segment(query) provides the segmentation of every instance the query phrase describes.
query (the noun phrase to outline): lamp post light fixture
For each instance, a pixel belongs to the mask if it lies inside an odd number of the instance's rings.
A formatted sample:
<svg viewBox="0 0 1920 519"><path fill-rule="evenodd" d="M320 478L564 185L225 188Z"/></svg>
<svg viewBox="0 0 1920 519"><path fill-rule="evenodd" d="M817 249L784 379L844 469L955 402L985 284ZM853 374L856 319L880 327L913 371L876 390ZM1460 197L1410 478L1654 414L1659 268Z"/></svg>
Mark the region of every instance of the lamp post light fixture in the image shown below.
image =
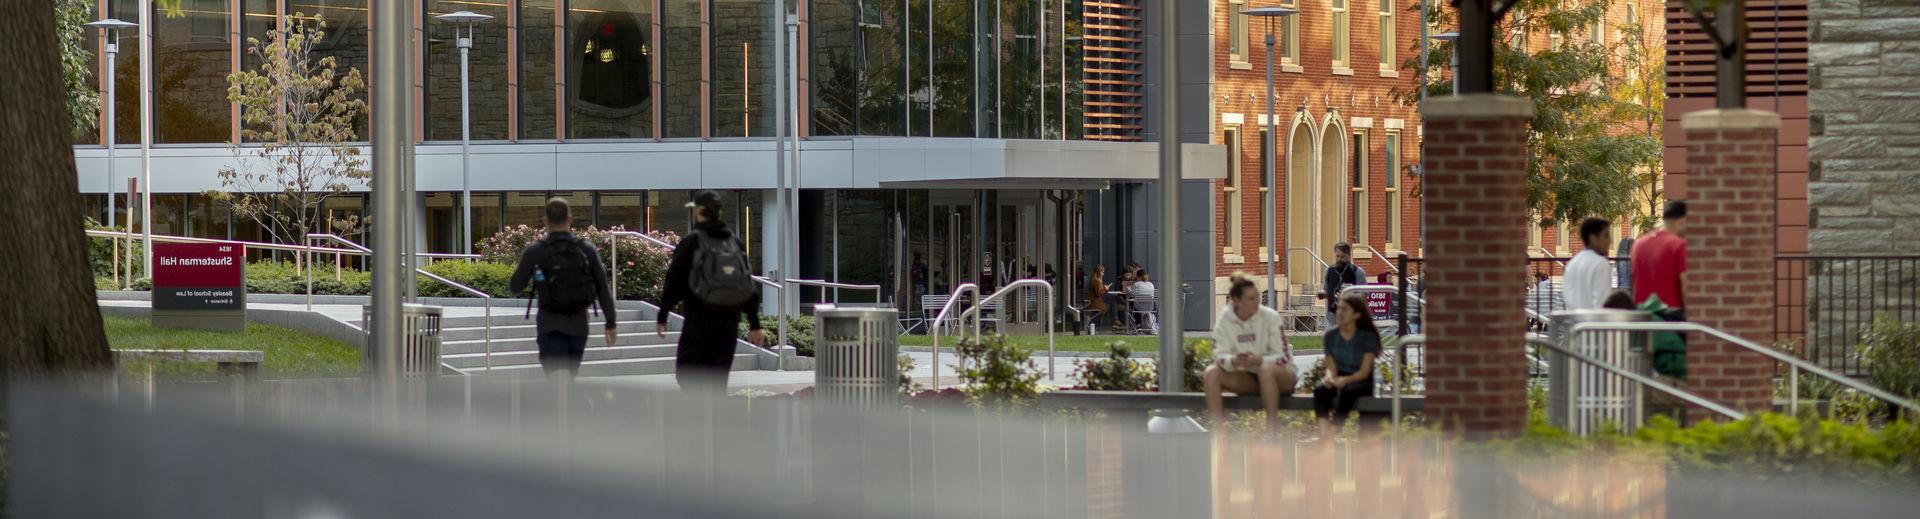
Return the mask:
<svg viewBox="0 0 1920 519"><path fill-rule="evenodd" d="M107 98L105 104L105 142L108 158L107 162L106 185L104 191L107 202L106 224L111 229L117 229L117 203L114 192L115 178L116 132L117 128L115 71L117 67L119 30L137 28L137 24L112 18L107 18L85 24L89 27L102 30L107 39L104 50L107 66L104 78Z"/></svg>
<svg viewBox="0 0 1920 519"><path fill-rule="evenodd" d="M1264 224L1262 240L1268 251L1266 258L1267 287L1265 299L1275 309L1282 307L1276 292L1275 258L1285 252L1278 245L1275 195L1277 191L1278 167L1279 160L1273 143L1278 135L1274 101L1275 90L1274 67L1274 56L1277 39L1275 27L1282 18L1298 14L1298 9L1283 7L1264 7L1242 10L1243 15L1266 18L1269 28L1265 37L1266 63L1266 122L1268 129L1262 143L1263 151L1268 159L1263 172L1264 181L1262 199Z"/></svg>
<svg viewBox="0 0 1920 519"><path fill-rule="evenodd" d="M472 243L470 173L470 118L469 85L469 57L475 25L490 20L493 16L464 10L435 16L438 20L456 24L456 45L460 59L461 125L462 219L460 241L462 254L470 254ZM412 192L416 186L408 185L409 201L413 199ZM409 243L405 246L411 251L414 244ZM410 256L407 264L413 263ZM459 29L465 30L463 35Z"/></svg>
<svg viewBox="0 0 1920 519"><path fill-rule="evenodd" d="M1453 74L1453 93L1459 96L1459 83L1460 79L1459 62L1460 50L1456 44L1451 54L1450 63L1450 68ZM1432 39L1447 42L1456 42L1459 38L1459 34L1456 30L1430 36Z"/></svg>

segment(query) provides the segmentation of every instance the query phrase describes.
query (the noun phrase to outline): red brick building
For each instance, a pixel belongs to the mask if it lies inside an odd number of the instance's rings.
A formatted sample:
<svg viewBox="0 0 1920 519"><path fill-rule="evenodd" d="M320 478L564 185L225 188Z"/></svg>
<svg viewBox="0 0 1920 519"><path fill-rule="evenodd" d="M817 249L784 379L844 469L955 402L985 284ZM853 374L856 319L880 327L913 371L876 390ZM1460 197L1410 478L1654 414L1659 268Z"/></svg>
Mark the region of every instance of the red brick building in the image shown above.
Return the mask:
<svg viewBox="0 0 1920 519"><path fill-rule="evenodd" d="M1420 32L1416 1L1400 0L1229 0L1213 2L1215 97L1213 105L1216 141L1227 146L1229 172L1217 187L1216 226L1218 230L1217 293L1225 293L1224 277L1237 270L1253 273L1264 282L1266 251L1263 235L1263 135L1272 132L1278 162L1275 201L1277 239L1283 248L1304 248L1326 259L1334 242L1355 242L1356 256L1369 273L1386 270L1382 256L1418 250L1419 200L1407 167L1418 162L1419 121L1415 107L1401 104L1393 94L1415 88L1417 71L1399 67L1418 52ZM1295 7L1301 13L1273 26L1277 33L1274 109L1279 125L1267 124L1265 99L1268 20L1237 15L1243 9L1273 6ZM1313 255L1296 250L1280 258L1281 287L1293 284L1316 285L1321 268Z"/></svg>

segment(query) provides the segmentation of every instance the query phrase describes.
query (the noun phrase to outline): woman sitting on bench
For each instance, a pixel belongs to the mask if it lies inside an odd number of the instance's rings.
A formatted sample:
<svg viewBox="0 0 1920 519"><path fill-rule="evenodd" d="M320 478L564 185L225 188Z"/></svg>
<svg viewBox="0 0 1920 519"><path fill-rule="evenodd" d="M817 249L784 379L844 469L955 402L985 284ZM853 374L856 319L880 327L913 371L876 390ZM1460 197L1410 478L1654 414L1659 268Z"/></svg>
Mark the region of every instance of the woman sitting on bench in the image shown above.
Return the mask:
<svg viewBox="0 0 1920 519"><path fill-rule="evenodd" d="M1229 304L1218 315L1212 331L1216 360L1203 374L1203 387L1210 418L1217 430L1225 422L1223 391L1239 395L1260 394L1270 430L1276 426L1283 399L1292 395L1298 377L1292 362L1290 345L1286 341L1283 320L1275 310L1261 305L1261 296L1250 278L1241 272L1230 277Z"/></svg>
<svg viewBox="0 0 1920 519"><path fill-rule="evenodd" d="M1335 423L1346 421L1359 398L1372 396L1374 387L1373 368L1377 356L1382 350L1380 336L1363 295L1355 293L1339 298L1336 315L1336 326L1326 333L1323 343L1325 351L1333 369L1314 390L1315 411L1321 422L1322 436L1330 435Z"/></svg>

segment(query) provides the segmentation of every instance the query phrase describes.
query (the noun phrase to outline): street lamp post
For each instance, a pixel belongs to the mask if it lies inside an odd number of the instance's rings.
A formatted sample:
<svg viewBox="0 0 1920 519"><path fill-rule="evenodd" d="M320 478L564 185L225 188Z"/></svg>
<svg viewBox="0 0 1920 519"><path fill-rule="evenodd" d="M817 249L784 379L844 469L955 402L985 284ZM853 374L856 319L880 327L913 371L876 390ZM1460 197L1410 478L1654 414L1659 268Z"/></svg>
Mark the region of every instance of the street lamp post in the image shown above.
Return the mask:
<svg viewBox="0 0 1920 519"><path fill-rule="evenodd" d="M475 25L493 18L493 16L463 10L436 16L438 20L456 24L456 44L460 62L462 142L461 147L462 197L462 220L460 240L462 254L471 254L472 220L469 166L470 162L470 113L469 90L469 56L472 45L472 38ZM459 34L459 29L466 29L464 34ZM411 252L413 246L410 242L407 246Z"/></svg>
<svg viewBox="0 0 1920 519"><path fill-rule="evenodd" d="M1452 86L1454 95L1460 95L1460 80L1461 76L1459 66L1460 48L1456 44L1449 61L1450 69L1453 73ZM1447 42L1455 42L1459 39L1460 33L1456 31L1451 31L1434 35L1433 34L1432 39Z"/></svg>
<svg viewBox="0 0 1920 519"><path fill-rule="evenodd" d="M106 73L103 73L107 97L105 104L105 142L108 158L106 172L106 183L104 191L107 202L106 224L111 229L117 229L117 202L114 195L117 129L116 98L116 77L119 30L135 28L137 24L112 18L107 18L85 24L86 26L102 30L107 39L104 50L107 62Z"/></svg>
<svg viewBox="0 0 1920 519"><path fill-rule="evenodd" d="M1282 307L1277 296L1275 258L1283 253L1277 243L1276 195L1279 162L1273 143L1278 135L1274 102L1275 92L1274 67L1274 53L1277 40L1275 28L1278 21L1285 17L1297 14L1297 9L1282 7L1264 7L1241 11L1244 15L1266 18L1268 29L1265 39L1266 61L1266 124L1269 129L1262 141L1263 151L1268 158L1263 177L1264 181L1262 199L1264 224L1262 239L1268 250L1266 260L1267 282L1266 299L1271 306L1277 309Z"/></svg>

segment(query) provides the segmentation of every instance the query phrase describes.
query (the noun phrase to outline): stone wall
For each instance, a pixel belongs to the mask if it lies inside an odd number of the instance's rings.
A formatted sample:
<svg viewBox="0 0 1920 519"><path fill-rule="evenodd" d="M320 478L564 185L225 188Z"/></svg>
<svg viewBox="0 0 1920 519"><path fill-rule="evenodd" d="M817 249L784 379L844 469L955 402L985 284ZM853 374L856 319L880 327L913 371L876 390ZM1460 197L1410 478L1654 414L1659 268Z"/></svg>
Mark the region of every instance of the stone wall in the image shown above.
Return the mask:
<svg viewBox="0 0 1920 519"><path fill-rule="evenodd" d="M1814 83L1809 105L1811 119L1809 157L1813 163L1809 188L1811 253L1818 254L1859 254L1920 253L1920 160L1920 95L1920 4L1898 0L1816 0L1810 7L1815 27L1811 36L1810 55Z"/></svg>

